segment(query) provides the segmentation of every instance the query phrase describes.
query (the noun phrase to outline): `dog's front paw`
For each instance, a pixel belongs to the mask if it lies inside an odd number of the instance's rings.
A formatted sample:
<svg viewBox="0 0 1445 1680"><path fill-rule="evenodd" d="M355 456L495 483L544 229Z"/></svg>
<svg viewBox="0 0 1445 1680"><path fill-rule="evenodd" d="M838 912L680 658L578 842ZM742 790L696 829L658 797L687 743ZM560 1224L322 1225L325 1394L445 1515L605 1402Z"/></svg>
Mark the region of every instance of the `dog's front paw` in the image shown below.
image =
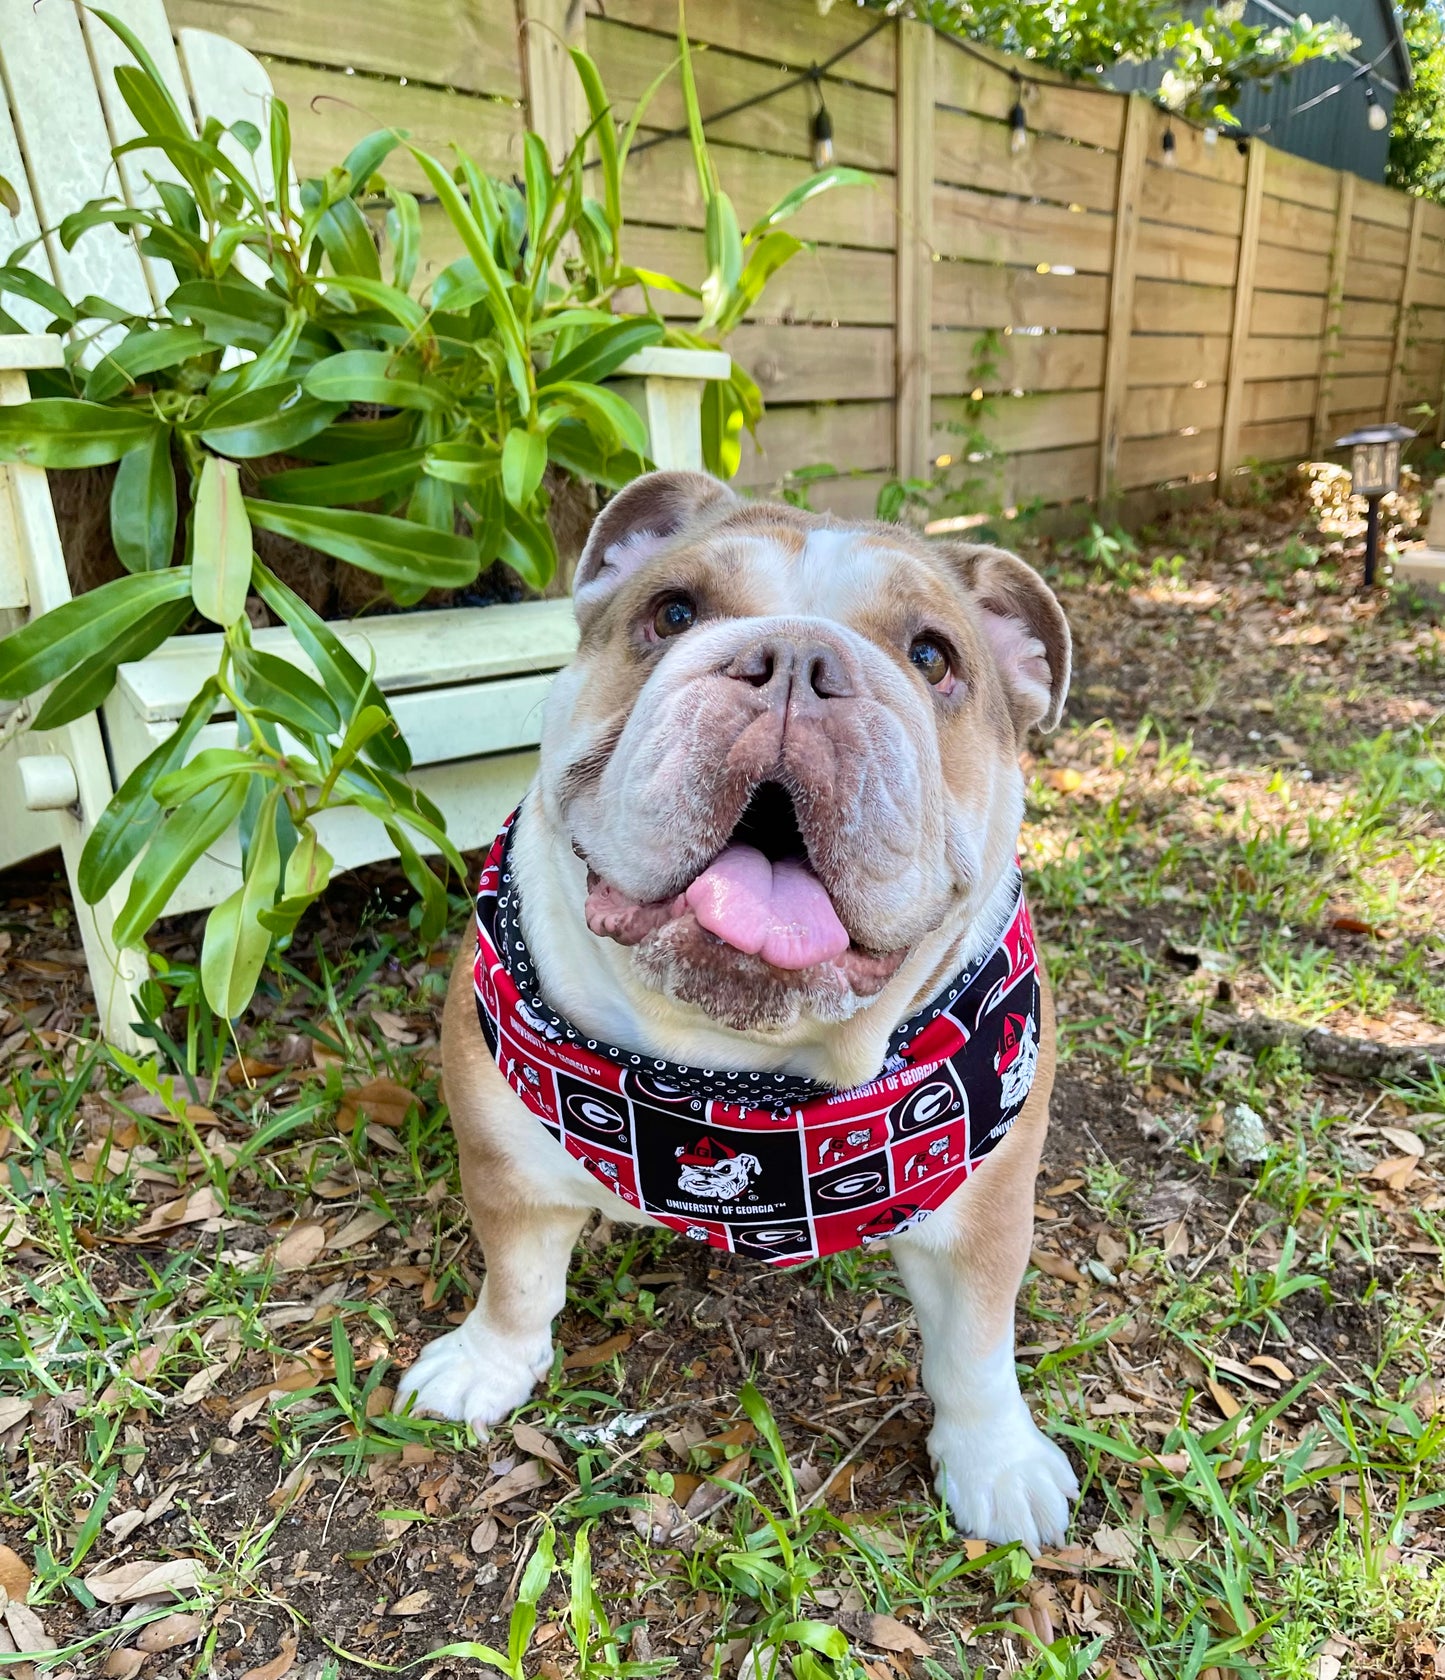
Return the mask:
<svg viewBox="0 0 1445 1680"><path fill-rule="evenodd" d="M1062 1545L1070 1519L1070 1502L1079 1492L1077 1477L1065 1454L1039 1430L1021 1403L1017 1412L1004 1420L968 1426L938 1422L929 1439L929 1450L937 1471L936 1484L961 1532L996 1543L1020 1541L1033 1557L1046 1545Z"/></svg>
<svg viewBox="0 0 1445 1680"><path fill-rule="evenodd" d="M525 1347L486 1328L472 1316L456 1329L430 1343L402 1379L397 1390L397 1408L414 1395L414 1410L470 1424L479 1436L521 1406L550 1367L552 1354L550 1340Z"/></svg>

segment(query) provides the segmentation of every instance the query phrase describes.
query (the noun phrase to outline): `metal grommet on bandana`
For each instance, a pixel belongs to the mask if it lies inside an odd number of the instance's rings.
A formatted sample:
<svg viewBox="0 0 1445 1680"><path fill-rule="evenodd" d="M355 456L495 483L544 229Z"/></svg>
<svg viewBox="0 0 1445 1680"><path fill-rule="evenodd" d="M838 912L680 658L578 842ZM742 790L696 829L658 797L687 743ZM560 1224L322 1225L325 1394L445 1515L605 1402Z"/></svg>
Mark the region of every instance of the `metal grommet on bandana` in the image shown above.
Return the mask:
<svg viewBox="0 0 1445 1680"><path fill-rule="evenodd" d="M917 1225L942 1205L1009 1131L1032 1086L1038 1060L1040 997L1034 935L1020 879L1011 918L989 956L962 973L891 1035L883 1070L862 1086L842 1092L784 1073L693 1069L580 1035L542 996L521 930L517 888L507 864L513 817L495 840L478 885L474 979L481 1029L502 1074L530 1112L602 1186L674 1230L714 1246L784 1265L877 1242Z"/></svg>

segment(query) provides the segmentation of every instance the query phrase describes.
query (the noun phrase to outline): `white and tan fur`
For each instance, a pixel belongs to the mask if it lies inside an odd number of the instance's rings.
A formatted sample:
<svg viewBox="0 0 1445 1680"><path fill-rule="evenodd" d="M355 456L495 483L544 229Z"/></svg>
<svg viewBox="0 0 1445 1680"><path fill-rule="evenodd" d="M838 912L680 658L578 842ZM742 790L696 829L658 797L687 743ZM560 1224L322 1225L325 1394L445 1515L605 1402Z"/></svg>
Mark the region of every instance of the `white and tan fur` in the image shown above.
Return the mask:
<svg viewBox="0 0 1445 1680"><path fill-rule="evenodd" d="M1069 676L1068 630L1052 594L1022 562L997 550L925 542L901 527L846 525L788 508L744 504L702 475L657 473L630 485L601 514L577 570L580 653L555 683L546 708L539 779L518 820L513 856L527 938L547 1000L587 1035L696 1067L784 1070L844 1089L877 1073L891 1032L966 963L992 948L1006 915L1024 795L1017 749L1031 724L1057 722ZM1063 1539L1076 1480L1065 1456L1037 1429L1018 1390L1013 1358L1014 1299L1031 1249L1033 1192L1056 1062L1053 1005L1044 983L1036 1080L1009 1135L940 1211L889 1245L914 1305L923 1339L923 1382L936 1407L929 1445L942 1491L961 1529L992 1541L1019 1540L1032 1550ZM429 1345L401 1383L401 1399L484 1430L522 1404L549 1366L572 1246L591 1209L619 1222L654 1222L603 1187L530 1116L496 1068L478 1027L467 938L447 994L442 1037L446 1093L459 1147L463 1187L487 1265L480 1300L463 1326ZM725 843L753 784L772 775L788 782L813 865L854 943L837 968L786 975L678 926L631 946L589 931L589 869L635 900L662 900L681 890ZM660 645L647 629L657 602L682 589L699 605L696 626ZM931 689L908 659L912 640L927 632L950 649L950 691Z"/></svg>

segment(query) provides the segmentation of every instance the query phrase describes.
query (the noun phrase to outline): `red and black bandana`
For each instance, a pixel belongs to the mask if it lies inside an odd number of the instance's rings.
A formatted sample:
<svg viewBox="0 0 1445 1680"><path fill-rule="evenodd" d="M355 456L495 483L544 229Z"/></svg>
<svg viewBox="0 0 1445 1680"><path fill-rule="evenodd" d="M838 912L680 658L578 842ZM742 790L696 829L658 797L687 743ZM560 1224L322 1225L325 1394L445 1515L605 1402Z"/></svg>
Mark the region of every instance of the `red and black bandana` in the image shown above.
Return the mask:
<svg viewBox="0 0 1445 1680"><path fill-rule="evenodd" d="M949 1198L1010 1129L1032 1085L1038 1059L1040 997L1034 935L1020 880L1012 916L990 955L951 981L933 1001L894 1032L879 1076L844 1092L786 1074L688 1068L585 1037L546 1003L520 928L518 891L509 860L511 818L492 848L478 886L474 978L481 1029L504 1078L547 1131L605 1187L673 1230L714 1246L784 1266L876 1242L917 1225Z"/></svg>

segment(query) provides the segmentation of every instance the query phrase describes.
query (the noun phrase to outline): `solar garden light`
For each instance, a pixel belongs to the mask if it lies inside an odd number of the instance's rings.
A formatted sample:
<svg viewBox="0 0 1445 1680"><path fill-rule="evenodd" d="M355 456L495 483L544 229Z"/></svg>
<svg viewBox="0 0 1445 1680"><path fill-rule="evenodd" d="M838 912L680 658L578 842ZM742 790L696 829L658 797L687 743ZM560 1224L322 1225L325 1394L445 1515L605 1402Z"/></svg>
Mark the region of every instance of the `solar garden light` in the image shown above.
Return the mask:
<svg viewBox="0 0 1445 1680"><path fill-rule="evenodd" d="M1379 537L1379 505L1382 497L1398 490L1400 482L1400 456L1402 444L1416 438L1417 433L1393 422L1359 429L1336 440L1336 447L1351 449L1351 493L1367 500L1367 525L1363 583L1366 588L1375 584Z"/></svg>

